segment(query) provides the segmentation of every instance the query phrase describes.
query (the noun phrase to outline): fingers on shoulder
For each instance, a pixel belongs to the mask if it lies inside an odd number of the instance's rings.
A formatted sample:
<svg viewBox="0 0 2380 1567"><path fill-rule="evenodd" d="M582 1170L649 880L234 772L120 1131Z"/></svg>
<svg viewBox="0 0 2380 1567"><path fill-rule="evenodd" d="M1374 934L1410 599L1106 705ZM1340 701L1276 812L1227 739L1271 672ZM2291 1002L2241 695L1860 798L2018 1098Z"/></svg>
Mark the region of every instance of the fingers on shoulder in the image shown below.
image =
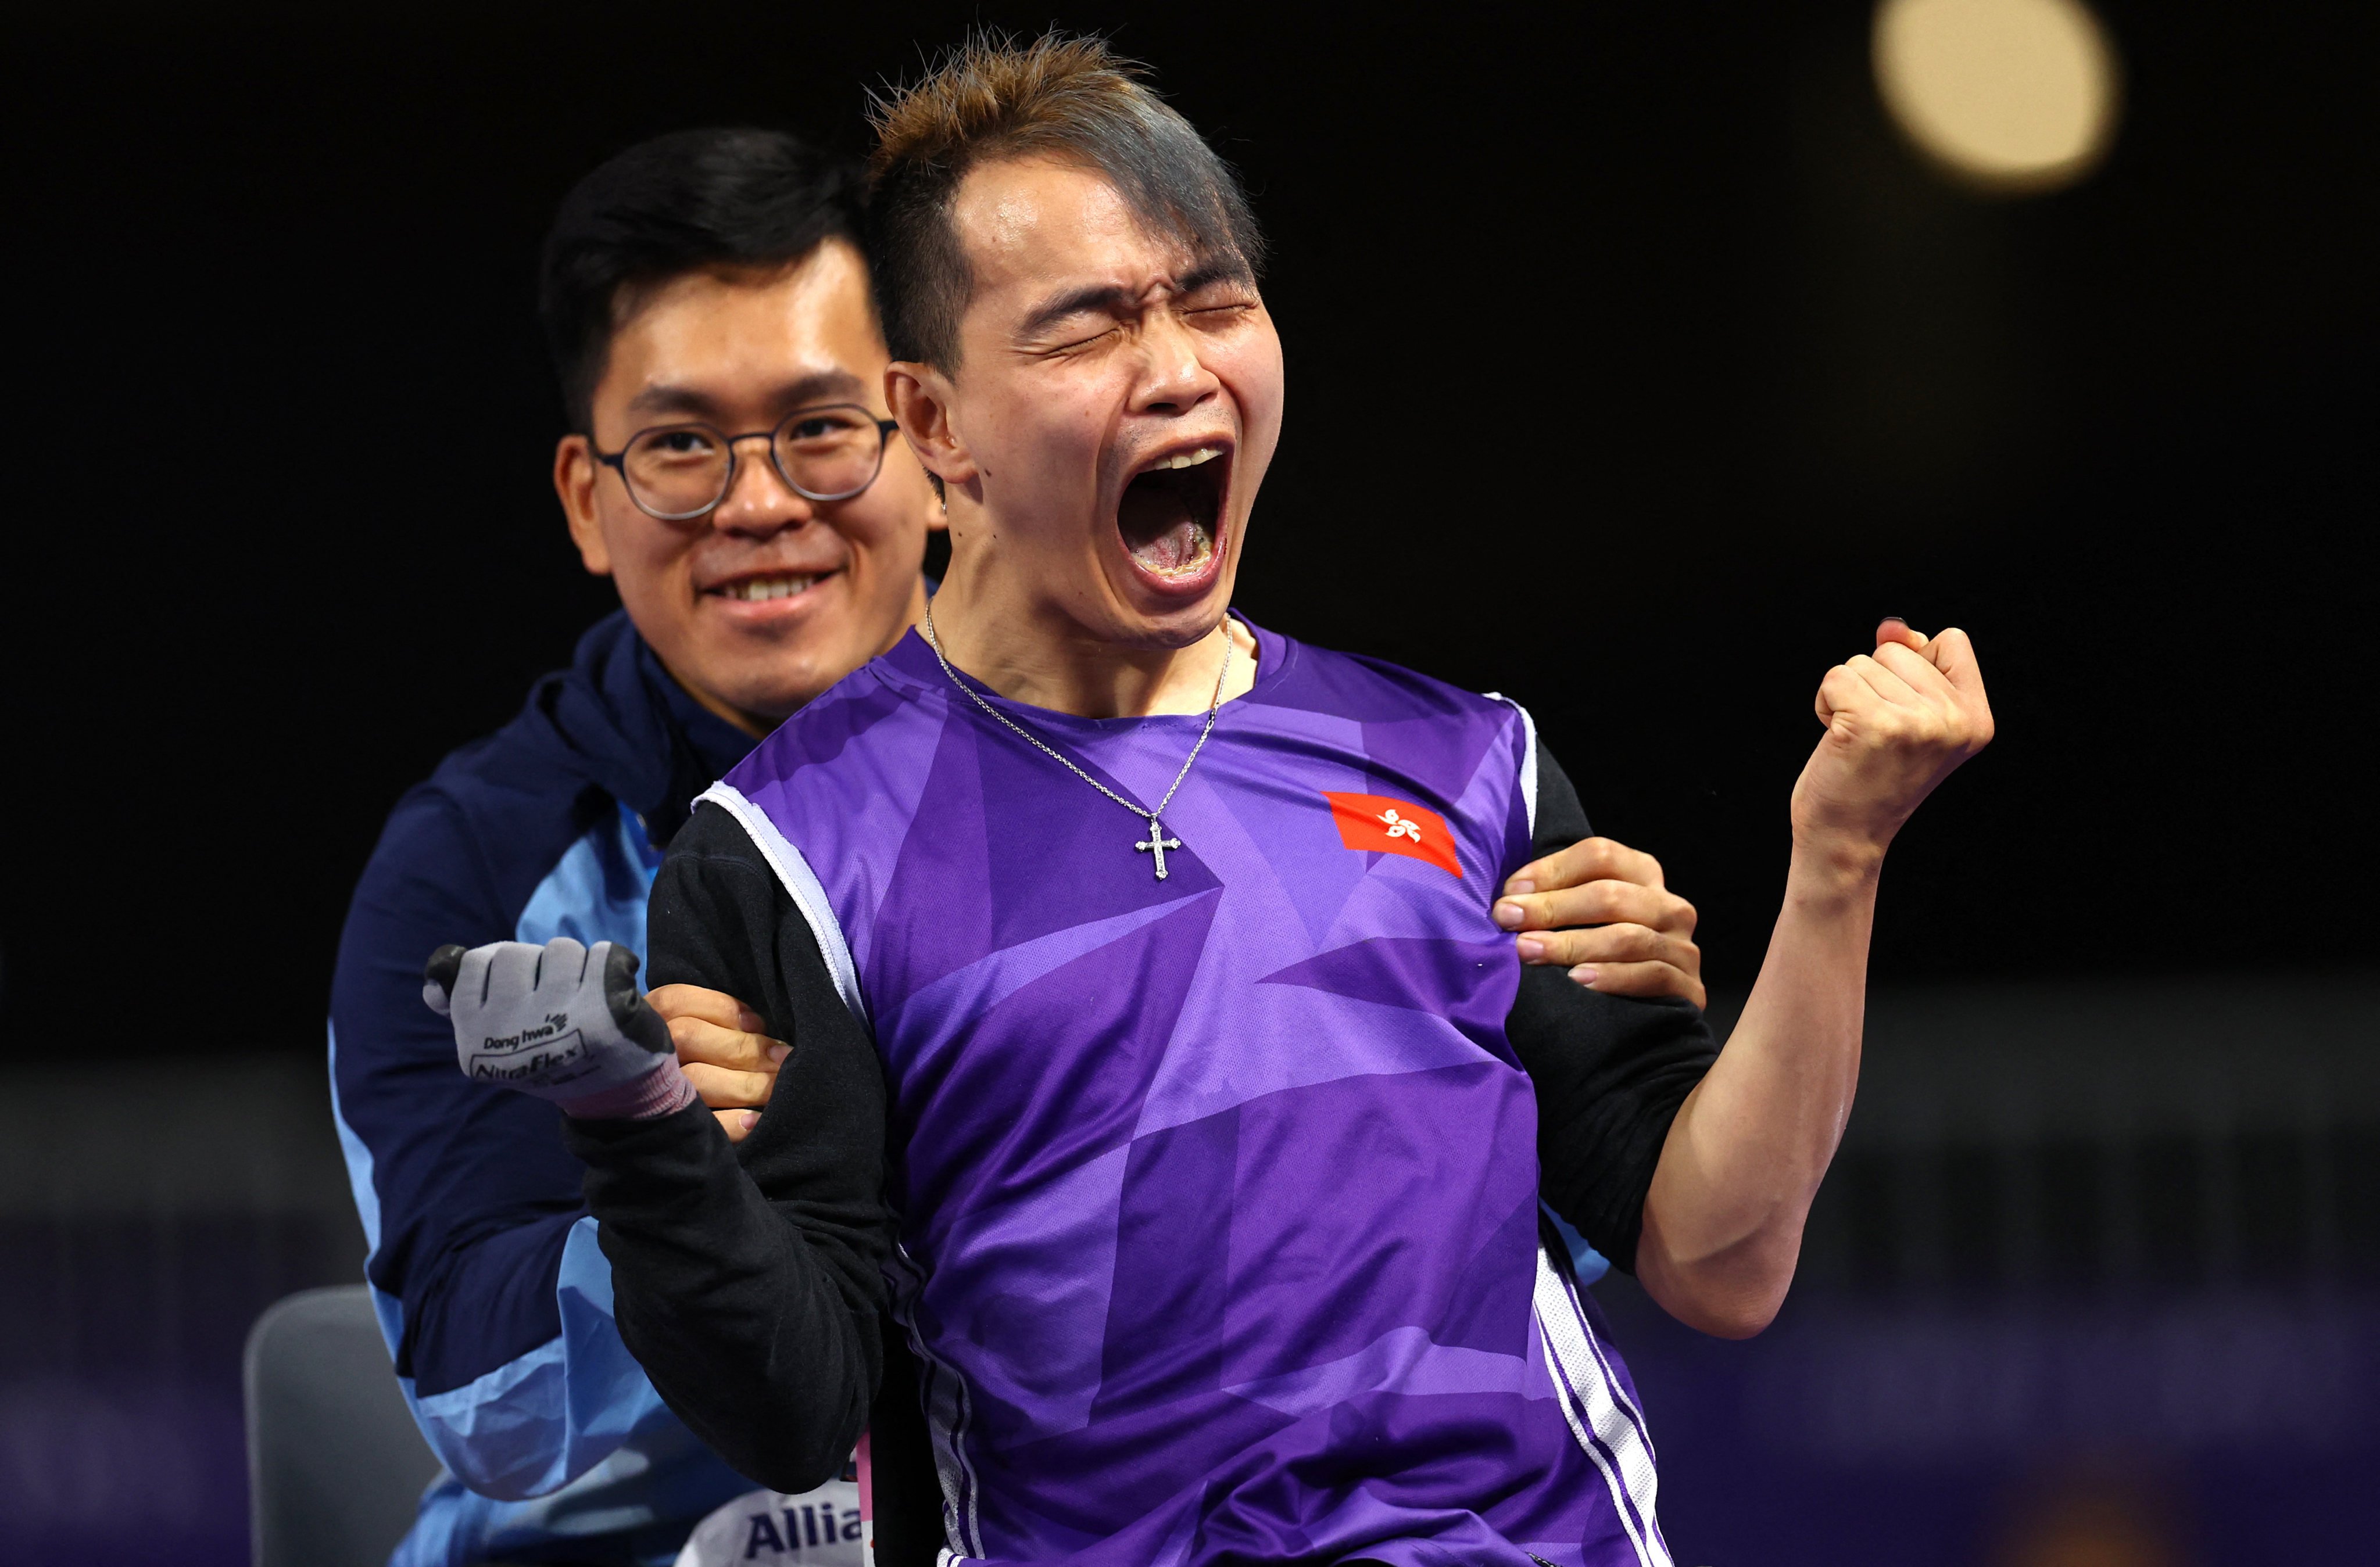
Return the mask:
<svg viewBox="0 0 2380 1567"><path fill-rule="evenodd" d="M1587 987L1599 993L1640 999L1670 998L1685 1000L1699 1009L1706 1006L1706 989L1697 976L1667 963L1653 961L1619 961L1594 964L1594 978Z"/></svg>
<svg viewBox="0 0 2380 1567"><path fill-rule="evenodd" d="M1686 935L1634 923L1616 923L1583 929L1535 933L1530 939L1538 945L1538 956L1527 960L1536 965L1560 965L1648 962L1670 965L1688 973L1699 973L1699 948Z"/></svg>
<svg viewBox="0 0 2380 1567"><path fill-rule="evenodd" d="M1576 886L1509 899L1520 905L1524 917L1516 929L1540 931L1570 926L1630 922L1677 934L1691 934L1699 918L1692 903L1660 886L1607 878Z"/></svg>
<svg viewBox="0 0 2380 1567"><path fill-rule="evenodd" d="M1657 887L1663 886L1663 874L1658 859L1614 839L1590 836L1516 871L1512 882L1530 881L1538 893L1578 886L1597 881L1613 880Z"/></svg>

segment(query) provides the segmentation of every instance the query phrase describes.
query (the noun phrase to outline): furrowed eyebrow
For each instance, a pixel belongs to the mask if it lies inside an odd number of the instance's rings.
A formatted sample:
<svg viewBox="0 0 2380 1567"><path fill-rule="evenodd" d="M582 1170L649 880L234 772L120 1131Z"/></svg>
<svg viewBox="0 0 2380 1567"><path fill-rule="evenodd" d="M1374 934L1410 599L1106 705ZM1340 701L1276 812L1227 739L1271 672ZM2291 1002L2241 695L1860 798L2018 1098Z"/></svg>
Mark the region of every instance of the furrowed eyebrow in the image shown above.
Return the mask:
<svg viewBox="0 0 2380 1567"><path fill-rule="evenodd" d="M1127 290L1118 285L1092 285L1065 293L1047 301L1031 312L1020 328L1019 336L1026 338L1036 337L1068 317L1097 310L1118 316L1132 312L1135 297Z"/></svg>
<svg viewBox="0 0 2380 1567"><path fill-rule="evenodd" d="M1090 285L1050 298L1027 316L1019 331L1021 338L1037 337L1068 317L1097 310L1118 316L1132 314L1137 307L1137 296L1119 285ZM1175 296L1188 295L1220 282L1249 280L1247 264L1234 256L1223 255L1206 258L1174 284Z"/></svg>
<svg viewBox="0 0 2380 1567"><path fill-rule="evenodd" d="M1229 282L1247 283L1252 281L1250 271L1245 263L1235 257L1226 255L1208 257L1178 282L1177 292L1181 295L1191 295L1214 283Z"/></svg>

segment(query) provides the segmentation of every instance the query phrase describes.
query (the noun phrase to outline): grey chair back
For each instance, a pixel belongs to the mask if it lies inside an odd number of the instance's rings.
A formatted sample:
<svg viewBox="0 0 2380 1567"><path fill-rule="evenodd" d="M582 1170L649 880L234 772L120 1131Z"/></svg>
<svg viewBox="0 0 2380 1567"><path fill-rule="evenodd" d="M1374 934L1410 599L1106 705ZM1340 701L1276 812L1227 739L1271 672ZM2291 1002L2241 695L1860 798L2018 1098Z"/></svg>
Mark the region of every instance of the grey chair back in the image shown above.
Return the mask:
<svg viewBox="0 0 2380 1567"><path fill-rule="evenodd" d="M365 1285L307 1290L283 1298L261 1314L248 1337L243 1366L254 1567L382 1567L415 1517L419 1496L441 1468L412 1421L395 1380Z"/></svg>

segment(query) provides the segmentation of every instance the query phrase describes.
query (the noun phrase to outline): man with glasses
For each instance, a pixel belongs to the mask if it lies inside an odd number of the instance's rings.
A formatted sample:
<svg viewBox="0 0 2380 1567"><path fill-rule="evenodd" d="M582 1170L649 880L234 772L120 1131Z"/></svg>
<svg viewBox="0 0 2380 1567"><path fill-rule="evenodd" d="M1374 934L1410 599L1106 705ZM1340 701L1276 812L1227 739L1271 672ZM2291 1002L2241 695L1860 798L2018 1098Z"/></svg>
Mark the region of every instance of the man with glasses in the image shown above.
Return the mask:
<svg viewBox="0 0 2380 1567"><path fill-rule="evenodd" d="M518 718L448 759L397 805L358 887L342 939L330 1016L334 1108L370 1247L367 1272L402 1386L448 1477L432 1489L398 1561L669 1561L701 1515L749 1488L664 1410L612 1324L609 1275L551 1107L457 1079L451 1037L419 1000L423 957L453 937L610 940L641 952L650 880L691 798L784 717L895 639L923 609L923 552L940 504L914 457L887 437L881 368L850 171L783 135L699 130L635 147L589 176L564 202L546 249L540 304L572 423L555 455L554 481L584 565L614 580L625 607L585 634L571 668L540 681ZM727 998L668 991L654 997L682 1051L686 1076L739 1139L768 1096L777 1047Z"/></svg>
<svg viewBox="0 0 2380 1567"><path fill-rule="evenodd" d="M366 1269L397 1371L420 1426L447 1469L396 1560L405 1564L494 1561L669 1561L702 1515L749 1489L662 1406L613 1323L610 1273L552 1107L458 1077L452 1032L421 1004L421 964L434 946L568 937L644 952L647 890L694 797L789 714L899 639L925 609L924 546L942 513L924 472L892 429L881 388L887 362L862 260L854 175L782 134L710 130L666 137L630 150L589 176L565 201L545 251L541 306L572 426L556 449L554 482L586 569L613 578L625 607L586 633L571 668L539 682L519 717L453 756L397 805L357 892L341 944L330 1019L334 1108L370 1250ZM1651 860L1598 839L1538 866L1537 887L1513 900L1514 926L1600 992L1701 998L1691 906L1663 890ZM730 1142L751 1133L786 1051L730 997L673 985L650 996L678 1048L667 1091L700 1093Z"/></svg>

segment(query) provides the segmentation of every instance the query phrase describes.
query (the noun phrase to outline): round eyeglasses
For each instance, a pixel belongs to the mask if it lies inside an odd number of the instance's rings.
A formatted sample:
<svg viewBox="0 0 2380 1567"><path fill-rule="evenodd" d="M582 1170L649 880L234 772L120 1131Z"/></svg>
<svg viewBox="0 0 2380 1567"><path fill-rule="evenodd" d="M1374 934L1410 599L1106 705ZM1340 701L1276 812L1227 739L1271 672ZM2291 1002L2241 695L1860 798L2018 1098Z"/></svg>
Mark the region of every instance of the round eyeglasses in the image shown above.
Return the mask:
<svg viewBox="0 0 2380 1567"><path fill-rule="evenodd" d="M638 509L662 521L684 522L704 517L726 499L735 482L737 445L753 439L769 440L771 461L786 485L804 499L823 502L849 499L866 490L880 474L888 437L899 426L855 404L797 408L771 430L728 435L707 424L693 422L654 427L638 432L619 452L607 453L589 446L596 460L615 469Z"/></svg>

